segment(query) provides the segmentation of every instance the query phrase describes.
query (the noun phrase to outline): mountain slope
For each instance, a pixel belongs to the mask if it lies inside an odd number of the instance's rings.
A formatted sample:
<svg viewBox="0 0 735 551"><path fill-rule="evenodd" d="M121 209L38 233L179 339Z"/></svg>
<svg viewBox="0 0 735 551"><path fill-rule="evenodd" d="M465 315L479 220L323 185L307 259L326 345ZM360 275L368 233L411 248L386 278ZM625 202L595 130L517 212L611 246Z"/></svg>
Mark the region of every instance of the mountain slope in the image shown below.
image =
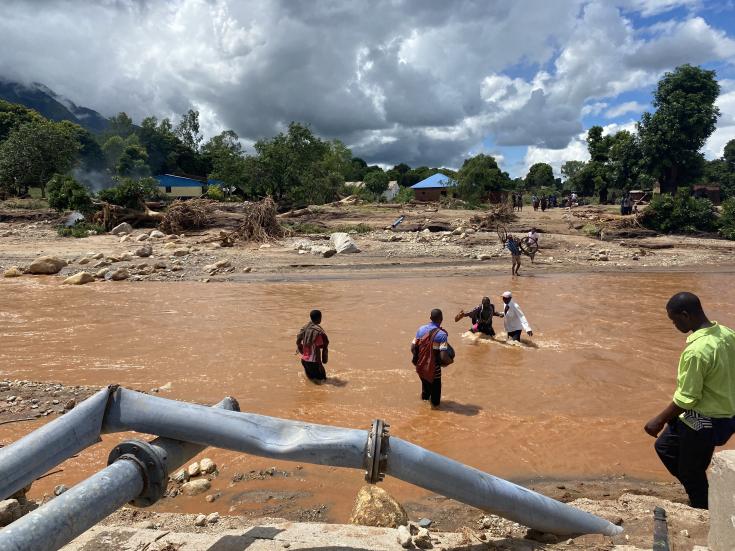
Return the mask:
<svg viewBox="0 0 735 551"><path fill-rule="evenodd" d="M26 85L0 78L0 99L13 103L17 103L36 110L46 118L56 121L67 120L75 123L93 132L103 132L109 125L109 121L99 113L91 109L78 106L69 100L60 96L43 84L37 83Z"/></svg>

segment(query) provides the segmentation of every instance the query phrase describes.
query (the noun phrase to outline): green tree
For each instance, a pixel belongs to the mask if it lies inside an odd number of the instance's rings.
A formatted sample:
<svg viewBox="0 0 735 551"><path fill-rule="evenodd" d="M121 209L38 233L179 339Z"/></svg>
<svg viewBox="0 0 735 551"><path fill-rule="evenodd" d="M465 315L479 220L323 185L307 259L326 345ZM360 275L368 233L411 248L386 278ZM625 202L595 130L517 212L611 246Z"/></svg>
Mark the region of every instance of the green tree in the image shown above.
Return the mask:
<svg viewBox="0 0 735 551"><path fill-rule="evenodd" d="M125 141L122 137L115 135L107 139L102 146L102 149L108 168L115 170L126 147Z"/></svg>
<svg viewBox="0 0 735 551"><path fill-rule="evenodd" d="M566 161L561 167L561 172L565 180L568 180L575 177L585 166L587 164L583 161L572 160L570 161Z"/></svg>
<svg viewBox="0 0 735 551"><path fill-rule="evenodd" d="M45 120L39 113L22 105L0 100L0 142L3 142L7 138L11 131L23 124L33 122L37 122Z"/></svg>
<svg viewBox="0 0 735 551"><path fill-rule="evenodd" d="M104 169L106 164L105 155L97 140L93 134L80 126L69 121L62 121L57 124L60 129L70 135L79 145L78 159L82 169L89 171L100 171Z"/></svg>
<svg viewBox="0 0 735 551"><path fill-rule="evenodd" d="M109 125L108 134L115 135L126 138L135 132L135 128L132 120L125 112L121 112L109 119Z"/></svg>
<svg viewBox="0 0 735 551"><path fill-rule="evenodd" d="M189 109L181 118L181 119L175 130L176 135L186 147L195 152L198 151L201 142L203 138L200 132L199 116L199 112L195 110Z"/></svg>
<svg viewBox="0 0 735 551"><path fill-rule="evenodd" d="M478 202L488 198L491 193L508 189L511 184L510 177L500 169L494 157L483 154L479 154L464 161L462 166L455 176L458 182L457 194L460 198L472 202Z"/></svg>
<svg viewBox="0 0 735 551"><path fill-rule="evenodd" d="M588 130L588 134L586 140L588 146L588 150L592 161L601 163L605 163L608 161L609 151L613 141L611 136L602 136L603 128L600 126L595 125Z"/></svg>
<svg viewBox="0 0 735 551"><path fill-rule="evenodd" d="M593 161L589 161L578 171L570 178L565 181L564 188L569 191L575 191L582 196L592 196L596 193L602 193L604 199L607 193L607 168L601 163Z"/></svg>
<svg viewBox="0 0 735 551"><path fill-rule="evenodd" d="M71 176L55 174L48 183L47 188L49 206L61 212L68 210L74 210L87 214L94 211L94 207L88 190Z"/></svg>
<svg viewBox="0 0 735 551"><path fill-rule="evenodd" d="M343 183L352 169L352 152L344 143L339 140L333 140L328 143L328 148L322 161L324 168L327 172L332 172L340 175Z"/></svg>
<svg viewBox="0 0 735 551"><path fill-rule="evenodd" d="M246 186L246 165L238 135L233 130L227 130L212 138L202 147L202 154L208 158L212 166L212 171L209 176L210 178L220 180L224 183L225 194L228 198L234 188L244 190Z"/></svg>
<svg viewBox="0 0 735 551"><path fill-rule="evenodd" d="M613 137L611 146L609 150L610 185L615 188L627 191L634 188L638 187L642 157L640 145L636 136L628 131L623 130L616 133Z"/></svg>
<svg viewBox="0 0 735 551"><path fill-rule="evenodd" d="M728 167L731 172L735 173L735 139L728 141L724 148L722 160L726 162Z"/></svg>
<svg viewBox="0 0 735 551"><path fill-rule="evenodd" d="M553 187L555 184L555 179L553 173L553 169L548 163L536 163L531 166L525 180L526 189L536 189L544 187Z"/></svg>
<svg viewBox="0 0 735 551"><path fill-rule="evenodd" d="M643 161L646 170L661 183L661 193L673 193L680 185L688 185L703 171L703 157L699 151L714 130L719 113L715 103L720 91L715 72L686 64L676 68L673 72L666 73L658 85L652 104L656 109L655 113L644 113L638 125Z"/></svg>
<svg viewBox="0 0 735 551"><path fill-rule="evenodd" d="M381 195L383 193L388 189L389 177L386 173L381 170L379 171L372 171L365 175L364 183L367 190L377 196Z"/></svg>
<svg viewBox="0 0 735 551"><path fill-rule="evenodd" d="M367 164L362 158L353 157L350 162L350 164L345 175L345 181L363 181L364 176L367 168Z"/></svg>
<svg viewBox="0 0 735 551"><path fill-rule="evenodd" d="M123 177L140 178L150 176L150 170L147 163L148 156L146 151L141 145L131 144L125 148L117 164L116 170L118 175Z"/></svg>
<svg viewBox="0 0 735 551"><path fill-rule="evenodd" d="M181 170L178 163L179 151L187 149L175 134L170 119L164 118L160 122L154 117L147 117L142 122L138 134L140 143L146 150L148 157L148 163L152 174L174 173Z"/></svg>
<svg viewBox="0 0 735 551"><path fill-rule="evenodd" d="M277 202L293 205L308 203L321 203L335 199L344 181L344 177L333 169L333 164L329 160L334 154L333 144L321 140L313 134L307 126L294 122L289 125L287 134L282 133L270 139L260 140L254 145L257 155L246 159L246 169L249 195L256 196L272 195Z"/></svg>
<svg viewBox="0 0 735 551"><path fill-rule="evenodd" d="M38 120L23 124L12 130L5 141L0 144L0 185L17 194L25 194L30 186L37 186L41 188L42 193L45 197L45 186L53 174L66 172L71 169L81 146L63 126L46 120Z"/></svg>

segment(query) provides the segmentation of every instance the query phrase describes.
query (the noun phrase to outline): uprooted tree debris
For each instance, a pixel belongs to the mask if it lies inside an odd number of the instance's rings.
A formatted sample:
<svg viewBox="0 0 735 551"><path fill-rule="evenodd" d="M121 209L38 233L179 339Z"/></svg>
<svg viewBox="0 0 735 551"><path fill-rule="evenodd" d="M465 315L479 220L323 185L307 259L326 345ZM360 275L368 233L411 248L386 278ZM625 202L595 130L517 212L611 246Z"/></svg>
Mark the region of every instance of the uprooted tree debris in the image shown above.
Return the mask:
<svg viewBox="0 0 735 551"><path fill-rule="evenodd" d="M96 202L95 205L100 209L91 216L91 221L102 226L108 231L119 224L125 222L129 223L134 226L154 226L160 223L164 217L163 213L154 211L146 206L141 210L128 208L105 202Z"/></svg>
<svg viewBox="0 0 735 551"><path fill-rule="evenodd" d="M643 227L640 222L639 214L624 216L607 212L603 208L595 206L586 206L573 209L567 219L569 226L575 229L582 229L588 226L593 231L602 239L648 237L656 236L656 232Z"/></svg>
<svg viewBox="0 0 735 551"><path fill-rule="evenodd" d="M471 217L470 222L474 229L479 230L495 231L498 225L505 224L515 221L517 217L510 206L506 204L501 204L487 211L475 215Z"/></svg>
<svg viewBox="0 0 735 551"><path fill-rule="evenodd" d="M279 223L276 216L276 206L272 198L268 197L257 202L239 203L236 208L228 208L228 205L205 199L195 199L184 201L175 201L167 210L159 227L164 233L177 234L187 230L198 230L213 226L230 229L227 231L221 231L218 237L212 240L221 241L223 246L232 246L236 240L261 242L270 239L282 237L288 232Z"/></svg>
<svg viewBox="0 0 735 551"><path fill-rule="evenodd" d="M160 230L168 234L178 234L186 230L205 228L213 223L213 210L212 201L205 199L192 199L190 200L176 200L167 209L159 226Z"/></svg>
<svg viewBox="0 0 735 551"><path fill-rule="evenodd" d="M230 242L237 240L261 242L277 238L284 237L289 232L278 222L277 215L276 205L271 197L267 197L260 201L248 204L243 213L239 224L236 229L229 234L223 241L223 245L227 245Z"/></svg>

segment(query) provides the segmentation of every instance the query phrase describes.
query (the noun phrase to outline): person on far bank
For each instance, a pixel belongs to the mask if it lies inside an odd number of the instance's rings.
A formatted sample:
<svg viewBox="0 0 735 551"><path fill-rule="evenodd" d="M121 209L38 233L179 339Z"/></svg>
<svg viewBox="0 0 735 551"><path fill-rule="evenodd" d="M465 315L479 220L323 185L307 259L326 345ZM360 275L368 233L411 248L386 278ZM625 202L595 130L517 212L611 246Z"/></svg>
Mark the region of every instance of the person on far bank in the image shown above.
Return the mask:
<svg viewBox="0 0 735 551"><path fill-rule="evenodd" d="M505 305L503 312L500 316L503 317L505 329L509 340L521 342L520 336L524 330L529 336L533 336L533 332L523 312L518 304L513 300L511 291L507 291L502 294L502 298Z"/></svg>
<svg viewBox="0 0 735 551"><path fill-rule="evenodd" d="M510 251L512 258L512 275L518 275L518 272L521 266L521 252L519 243L515 239L512 235L508 234L506 240L505 247Z"/></svg>
<svg viewBox="0 0 735 551"><path fill-rule="evenodd" d="M442 367L448 366L454 362L454 352L448 341L448 334L441 326L443 319L442 311L438 309L433 309L430 314L430 323L422 326L418 329L416 335L411 344L412 362L421 381L421 400L429 401L434 408L439 408L441 397L441 383Z"/></svg>
<svg viewBox="0 0 735 551"><path fill-rule="evenodd" d="M528 232L527 236L530 242L532 242L528 244L535 244L538 248L539 242L539 236L536 228L534 227ZM534 262L535 252L530 252L529 255L533 264Z"/></svg>
<svg viewBox="0 0 735 551"><path fill-rule="evenodd" d="M681 292L671 297L666 306L667 314L678 331L691 334L686 339L687 345L681 355L678 367L677 386L671 402L656 416L647 422L644 431L657 439L653 447L667 470L680 481L688 495L691 507L708 509L708 482L706 472L716 446L724 445L735 430L735 334L733 330L708 319L697 296L688 292Z"/></svg>
<svg viewBox="0 0 735 551"><path fill-rule="evenodd" d="M324 330L321 326L322 314L320 310L312 310L310 313L310 322L303 326L297 335L296 344L298 351L301 355L301 362L308 379L315 382L321 382L327 379L324 364L328 364L328 350L329 340Z"/></svg>

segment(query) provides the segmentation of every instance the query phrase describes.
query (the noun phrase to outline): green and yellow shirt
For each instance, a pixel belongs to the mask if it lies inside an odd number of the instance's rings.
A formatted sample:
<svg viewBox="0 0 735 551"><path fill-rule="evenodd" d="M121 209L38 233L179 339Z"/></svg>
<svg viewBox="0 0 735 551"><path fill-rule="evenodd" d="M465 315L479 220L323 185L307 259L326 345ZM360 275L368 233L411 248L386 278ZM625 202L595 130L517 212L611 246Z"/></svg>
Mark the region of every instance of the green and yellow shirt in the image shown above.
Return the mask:
<svg viewBox="0 0 735 551"><path fill-rule="evenodd" d="M714 321L713 326L695 331L687 339L687 346L681 356L678 368L677 387L673 397L674 404L686 410L691 410L703 416L714 418L727 418L735 416L735 331ZM681 417L686 421L686 413Z"/></svg>

